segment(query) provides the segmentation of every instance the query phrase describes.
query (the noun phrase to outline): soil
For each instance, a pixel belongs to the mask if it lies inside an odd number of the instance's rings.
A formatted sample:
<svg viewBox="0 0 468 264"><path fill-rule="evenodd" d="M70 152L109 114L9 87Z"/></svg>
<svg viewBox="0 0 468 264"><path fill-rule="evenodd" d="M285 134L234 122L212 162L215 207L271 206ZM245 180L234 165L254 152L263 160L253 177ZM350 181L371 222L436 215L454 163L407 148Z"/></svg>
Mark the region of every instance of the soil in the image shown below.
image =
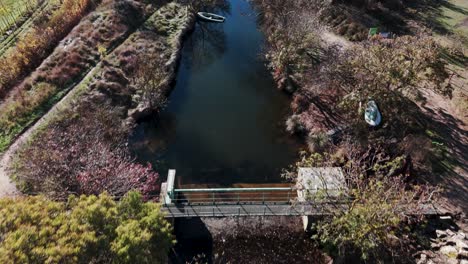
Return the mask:
<svg viewBox="0 0 468 264"><path fill-rule="evenodd" d="M428 179L432 183L441 185L444 190L442 194L441 207L451 213L458 216L461 221L459 222L464 231L468 231L468 226L462 221L468 217L468 134L468 126L466 113L460 112L459 108L454 104L454 99L450 100L439 95L431 91L424 91L426 103L420 106L424 113L433 120L434 130L443 137L443 144L447 147L450 158L450 165L443 171L439 174L434 175Z"/></svg>

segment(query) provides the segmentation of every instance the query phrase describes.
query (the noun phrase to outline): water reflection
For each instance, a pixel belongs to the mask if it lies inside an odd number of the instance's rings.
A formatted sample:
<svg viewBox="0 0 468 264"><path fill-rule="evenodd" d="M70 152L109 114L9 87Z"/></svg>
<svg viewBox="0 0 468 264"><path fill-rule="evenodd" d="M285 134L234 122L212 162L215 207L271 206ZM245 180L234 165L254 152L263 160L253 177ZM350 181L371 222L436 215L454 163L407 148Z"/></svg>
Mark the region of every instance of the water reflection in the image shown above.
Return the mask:
<svg viewBox="0 0 468 264"><path fill-rule="evenodd" d="M259 56L263 42L263 36L258 29L256 22L257 17L247 1L233 0L230 4L230 12L226 11L227 21L222 24L198 22L195 30L185 43L175 88L169 99L170 103L157 121L143 123L139 125L131 141L139 160L153 162L164 161L155 165L164 176L169 168L175 168L181 184L212 184L227 186L237 183L257 183L280 182L280 170L294 162L299 147L293 139L284 133L284 120L288 110L289 101L286 95L277 90L271 76Z"/></svg>
<svg viewBox="0 0 468 264"><path fill-rule="evenodd" d="M198 22L198 23L193 33L193 37L188 39L185 44L189 51L183 54L187 54L187 67L194 67L194 71L200 71L209 66L225 53L226 47L226 37L223 29L223 25L218 23L208 23Z"/></svg>

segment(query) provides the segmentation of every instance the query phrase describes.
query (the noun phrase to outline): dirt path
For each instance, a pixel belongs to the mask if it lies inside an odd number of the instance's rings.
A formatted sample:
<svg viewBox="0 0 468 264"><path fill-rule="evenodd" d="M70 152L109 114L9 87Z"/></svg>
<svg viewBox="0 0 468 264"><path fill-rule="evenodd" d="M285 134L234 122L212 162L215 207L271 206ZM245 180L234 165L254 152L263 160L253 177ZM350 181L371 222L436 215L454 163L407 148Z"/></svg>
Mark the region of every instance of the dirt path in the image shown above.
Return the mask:
<svg viewBox="0 0 468 264"><path fill-rule="evenodd" d="M339 36L334 33L330 31L323 31L321 35L321 38L326 42L330 44L333 44L338 45L345 49L352 45L353 45L353 43L345 38L341 36Z"/></svg>
<svg viewBox="0 0 468 264"><path fill-rule="evenodd" d="M434 175L432 181L443 186L442 201L443 208L453 213L461 213L461 220L468 218L468 115L460 105L468 96L468 92L465 87L467 83L468 71L463 69L458 71L459 76L453 82L455 90L453 99L449 99L429 90L422 91L427 102L420 107L424 113L431 118L434 131L441 136L443 145L447 148L449 162L446 166L445 171L439 175ZM466 224L463 224L462 229L468 231Z"/></svg>
<svg viewBox="0 0 468 264"><path fill-rule="evenodd" d="M14 183L12 183L12 182L8 176L7 171L7 164L9 164L10 160L10 155L11 155L8 150L2 157L1 155L0 166L0 198L4 197L8 197L15 196L19 195L19 192L16 187Z"/></svg>
<svg viewBox="0 0 468 264"><path fill-rule="evenodd" d="M101 67L101 63L98 63L93 69L89 71L87 75L78 83L56 104L42 117L31 127L24 132L9 148L0 158L0 198L4 197L8 197L21 195L16 186L10 179L10 169L12 158L18 149L20 149L37 130L55 118L62 109L66 109L67 107L82 90L78 88L82 82L92 77L95 73L95 71Z"/></svg>

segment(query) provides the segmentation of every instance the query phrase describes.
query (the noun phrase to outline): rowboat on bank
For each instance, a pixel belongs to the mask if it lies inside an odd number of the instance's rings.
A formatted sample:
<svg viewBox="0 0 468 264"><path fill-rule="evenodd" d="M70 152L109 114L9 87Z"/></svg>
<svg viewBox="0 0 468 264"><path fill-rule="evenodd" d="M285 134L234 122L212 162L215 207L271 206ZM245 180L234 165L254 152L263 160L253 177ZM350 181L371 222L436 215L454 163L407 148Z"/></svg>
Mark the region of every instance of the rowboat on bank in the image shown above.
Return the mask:
<svg viewBox="0 0 468 264"><path fill-rule="evenodd" d="M367 105L364 116L367 123L372 126L378 126L381 122L382 119L381 114L379 110L375 101L374 100L370 100L367 104Z"/></svg>

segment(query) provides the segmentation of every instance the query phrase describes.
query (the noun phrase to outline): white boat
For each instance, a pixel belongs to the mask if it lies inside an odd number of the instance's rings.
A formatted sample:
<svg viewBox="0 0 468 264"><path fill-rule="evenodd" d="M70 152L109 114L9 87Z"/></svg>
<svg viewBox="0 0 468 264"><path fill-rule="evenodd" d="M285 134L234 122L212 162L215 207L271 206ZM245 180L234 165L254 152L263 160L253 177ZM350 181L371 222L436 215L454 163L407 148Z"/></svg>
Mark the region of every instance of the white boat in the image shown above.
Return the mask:
<svg viewBox="0 0 468 264"><path fill-rule="evenodd" d="M225 21L225 17L216 14L204 12L198 12L197 14L199 18L203 19L207 21L213 22L222 23Z"/></svg>
<svg viewBox="0 0 468 264"><path fill-rule="evenodd" d="M364 116L367 123L372 126L377 126L381 123L382 117L380 112L375 101L374 100L370 100L367 104L367 105Z"/></svg>

